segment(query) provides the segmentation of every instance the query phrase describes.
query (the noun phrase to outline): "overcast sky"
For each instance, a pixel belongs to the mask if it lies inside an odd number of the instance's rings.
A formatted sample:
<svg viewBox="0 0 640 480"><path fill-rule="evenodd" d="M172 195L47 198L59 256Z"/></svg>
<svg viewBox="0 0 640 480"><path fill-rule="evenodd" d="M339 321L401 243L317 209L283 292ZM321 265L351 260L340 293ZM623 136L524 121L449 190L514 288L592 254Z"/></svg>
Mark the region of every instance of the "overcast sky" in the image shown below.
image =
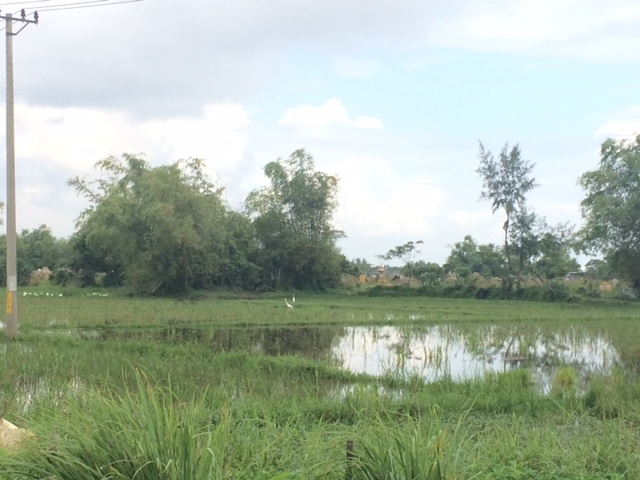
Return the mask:
<svg viewBox="0 0 640 480"><path fill-rule="evenodd" d="M226 201L239 209L249 191L267 183L261 171L266 163L303 148L313 155L318 169L339 177L340 189L336 226L348 235L339 244L348 258L363 257L376 264L375 256L410 240L423 240L421 259L443 263L452 245L470 234L480 243L501 243L503 217L479 200L482 184L477 174L479 141L497 155L505 143L519 143L524 157L536 164L533 172L540 186L529 195L530 207L550 223L581 223L579 204L584 195L575 182L582 173L597 167L600 143L609 136L628 137L640 131L640 4L637 0L366 0L223 0L218 2L153 0L95 8L46 11L44 5L68 4L78 0L47 0L29 5L40 7L40 25L30 25L14 39L16 121L17 209L19 229L50 225L55 236L69 236L84 204L66 184L67 178L91 173L95 162L110 155L143 152L153 166L188 157L204 158L212 175L226 190ZM6 199L4 166L0 170L0 198ZM21 6L0 4L3 13L17 11Z"/></svg>

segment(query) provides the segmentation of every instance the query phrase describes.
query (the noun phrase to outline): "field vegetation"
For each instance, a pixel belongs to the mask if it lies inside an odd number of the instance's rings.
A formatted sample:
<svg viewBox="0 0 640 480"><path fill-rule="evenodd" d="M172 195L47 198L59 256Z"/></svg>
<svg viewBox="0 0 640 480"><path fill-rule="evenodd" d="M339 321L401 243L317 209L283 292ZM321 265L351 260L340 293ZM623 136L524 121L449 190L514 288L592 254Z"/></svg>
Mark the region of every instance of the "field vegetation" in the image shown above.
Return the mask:
<svg viewBox="0 0 640 480"><path fill-rule="evenodd" d="M95 175L68 181L88 202L70 239L56 239L46 225L19 234L17 249L18 302L9 294L8 310L19 304L20 329L0 328L0 416L30 431L20 445L0 449L0 479L350 479L640 479L640 348L637 343L639 277L637 174L640 163L640 136L634 142L605 140L599 168L582 176L584 226L550 225L527 204L526 194L536 187L532 163L522 157L519 147L505 145L497 158L480 144L481 197L504 219L502 245L478 244L470 234L454 245L443 265L417 259L423 240L412 240L377 256L382 262L403 262L393 267L344 257L337 242L346 234L334 228L339 178L316 170L313 157L301 149L265 165L266 186L249 193L240 211L225 203L222 188L206 177L203 160L191 159L155 167L138 154L107 158L97 163ZM599 255L582 268L574 256L578 252ZM357 368L375 360L382 369ZM9 269L0 261L0 282ZM344 289L344 277L354 278L354 284ZM346 363L342 344L351 344ZM383 272L394 277L379 285Z"/></svg>
<svg viewBox="0 0 640 480"><path fill-rule="evenodd" d="M425 298L374 298L355 295L297 295L294 309L287 308L281 295L246 295L242 298L158 299L92 295L105 292L48 288L48 295L20 297L20 333L15 341L1 343L0 410L4 417L37 435L13 451L0 451L0 478L115 479L310 479L401 479L640 478L640 384L637 378L640 354L635 337L639 307L634 303L580 304ZM328 353L347 326L391 324L412 332L431 325L452 325L462 331L469 346L482 341L481 331L491 325L497 342L515 330L523 340L534 334L552 337L577 325L585 332L605 336L620 355L611 369L583 378L579 364L560 365L547 392L536 386L534 369L510 369L465 380L446 378L428 384L421 376L390 372L378 377L346 371L328 356L306 350L305 344Z"/></svg>

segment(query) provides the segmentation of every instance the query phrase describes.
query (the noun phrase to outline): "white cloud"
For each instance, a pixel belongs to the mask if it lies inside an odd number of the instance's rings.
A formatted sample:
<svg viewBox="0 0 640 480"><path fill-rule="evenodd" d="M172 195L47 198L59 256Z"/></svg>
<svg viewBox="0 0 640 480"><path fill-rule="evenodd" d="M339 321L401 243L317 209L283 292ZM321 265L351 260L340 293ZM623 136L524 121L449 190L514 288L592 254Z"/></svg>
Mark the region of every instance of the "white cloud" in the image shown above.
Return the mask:
<svg viewBox="0 0 640 480"><path fill-rule="evenodd" d="M227 101L242 102L252 98L282 73L293 50L311 58L326 55L335 60L333 68L338 74L359 77L375 75L384 67L383 61L372 54L360 59L361 52L380 52L388 58L429 57L438 46L499 51L531 51L546 57L558 55L636 61L640 56L640 4L635 0L612 0L605 4L600 0L450 0L378 2L374 4L362 0L309 2L242 0L226 2L223 9L203 9L197 0L185 0L174 10L168 0L154 0L111 9L84 9L46 13L38 27L20 36L20 51L15 60L21 94L32 104L117 108L145 118L170 117L187 112L194 116L204 103ZM118 35L111 35L114 24L120 25ZM54 21L56 15L64 15L65 23ZM73 55L54 55L50 53L74 51ZM167 51L181 51L182 55L167 55Z"/></svg>
<svg viewBox="0 0 640 480"><path fill-rule="evenodd" d="M610 119L599 126L594 133L594 137L599 140L606 138L625 139L632 139L640 134L640 107L634 105L622 110L617 111L610 115Z"/></svg>
<svg viewBox="0 0 640 480"><path fill-rule="evenodd" d="M389 160L370 156L344 158L337 163L323 166L323 170L330 172L337 171L340 181L339 207L337 214L338 228L357 236L365 235L377 237L396 234L407 236L429 235L433 230L433 223L438 216L444 195L441 189L431 178L421 174L407 178L400 175L394 170Z"/></svg>
<svg viewBox="0 0 640 480"><path fill-rule="evenodd" d="M136 146L138 142L135 133L128 121L127 115L121 112L78 108L63 109L33 106L19 103L16 107L16 151L18 156L42 158L56 165L80 172L90 169L96 161L110 154L117 154L127 151L137 153Z"/></svg>
<svg viewBox="0 0 640 480"><path fill-rule="evenodd" d="M448 217L448 219L460 232L471 232L476 231L487 225L495 223L495 217L488 209L481 209L483 210L465 211L459 210L451 212Z"/></svg>
<svg viewBox="0 0 640 480"><path fill-rule="evenodd" d="M437 56L421 54L418 58L414 58L410 60L403 63L403 66L406 70L418 72L419 71L423 71L436 66L446 63L449 59L445 56Z"/></svg>
<svg viewBox="0 0 640 480"><path fill-rule="evenodd" d="M250 125L249 115L240 105L226 105L207 105L204 109L204 116L199 118L174 119L144 123L140 127L140 131L144 133L148 143L158 145L166 156L174 160L179 158L196 157L204 159L210 167L215 166L217 171L230 171L242 158L244 153L246 140L242 128Z"/></svg>
<svg viewBox="0 0 640 480"><path fill-rule="evenodd" d="M299 106L301 107L287 109L283 118L278 121L279 125L325 126L335 123L342 124L349 124L350 122L347 112L339 99L332 99L325 102L322 106L318 107L307 105Z"/></svg>
<svg viewBox="0 0 640 480"><path fill-rule="evenodd" d="M350 118L345 107L340 100L335 98L326 101L325 103L318 107L310 105L303 105L299 107L286 109L284 116L278 120L278 125L293 125L307 127L324 127L336 124L366 129L380 129L384 126L382 121L374 117L369 117L359 116L353 122Z"/></svg>
<svg viewBox="0 0 640 480"><path fill-rule="evenodd" d="M380 119L373 117L359 116L353 121L352 125L357 128L368 129L383 129L384 127L383 123Z"/></svg>
<svg viewBox="0 0 640 480"><path fill-rule="evenodd" d="M372 60L359 60L341 59L334 62L332 67L334 72L339 76L352 77L370 77L378 75L382 70L380 63Z"/></svg>
<svg viewBox="0 0 640 480"><path fill-rule="evenodd" d="M447 21L434 22L428 34L428 44L452 46L483 50L506 51L528 51L546 55L625 60L637 58L640 45L640 36L635 26L640 19L640 4L632 0L618 0L610 3L606 9L599 0L569 0L557 1L523 0L516 2L505 0L495 0L490 2L468 2L466 8L453 12L449 12Z"/></svg>
<svg viewBox="0 0 640 480"><path fill-rule="evenodd" d="M227 168L234 165L243 157L245 140L241 128L250 125L249 116L242 107L235 105L206 105L200 118L182 118L148 122L140 124L123 112L76 108L50 108L19 104L17 108L16 147L21 156L43 159L56 165L81 173L92 169L95 162L109 155L117 155L124 152L133 153L162 153L161 161L171 161L188 157L200 157L221 168Z"/></svg>
<svg viewBox="0 0 640 480"><path fill-rule="evenodd" d="M618 139L628 138L632 138L639 134L640 134L640 120L612 120L605 123L598 128L595 133L596 138L610 137Z"/></svg>

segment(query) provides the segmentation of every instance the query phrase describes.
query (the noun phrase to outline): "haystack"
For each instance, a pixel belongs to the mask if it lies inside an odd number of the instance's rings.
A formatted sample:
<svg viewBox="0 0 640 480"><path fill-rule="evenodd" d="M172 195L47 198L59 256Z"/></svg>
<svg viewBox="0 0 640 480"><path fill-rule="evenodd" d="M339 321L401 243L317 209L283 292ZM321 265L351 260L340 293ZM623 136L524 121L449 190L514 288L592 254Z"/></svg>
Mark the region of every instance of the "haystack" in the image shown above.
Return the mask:
<svg viewBox="0 0 640 480"><path fill-rule="evenodd" d="M25 440L29 438L33 438L34 434L30 430L19 428L10 422L0 417L0 447L9 450L14 449Z"/></svg>

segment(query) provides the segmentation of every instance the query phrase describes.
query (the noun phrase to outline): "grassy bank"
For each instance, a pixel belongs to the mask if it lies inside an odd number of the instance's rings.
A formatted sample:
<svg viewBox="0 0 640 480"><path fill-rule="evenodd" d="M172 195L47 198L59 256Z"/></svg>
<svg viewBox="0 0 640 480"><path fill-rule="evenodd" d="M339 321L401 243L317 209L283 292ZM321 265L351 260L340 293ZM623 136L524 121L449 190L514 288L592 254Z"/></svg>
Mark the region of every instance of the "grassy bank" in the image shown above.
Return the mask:
<svg viewBox="0 0 640 480"><path fill-rule="evenodd" d="M619 302L615 305L597 303L585 305L577 304L516 301L409 297L403 298L377 298L352 295L299 295L294 310L287 309L282 293L247 299L223 299L181 300L162 298L129 298L113 295L105 297L89 295L83 290L69 291L59 298L56 290L49 296L28 296L19 298L19 311L23 327L41 329L65 327L113 327L191 325L203 324L212 325L266 326L281 325L357 325L468 322L533 322L551 320L568 322L613 319L619 320L636 319L640 310L640 304Z"/></svg>
<svg viewBox="0 0 640 480"><path fill-rule="evenodd" d="M83 388L54 407L50 405L24 421L39 437L1 460L4 478L58 478L62 479L137 478L143 479L310 478L342 479L350 467L354 479L389 478L636 478L640 474L638 406L617 397L640 393L635 385L619 385L614 398L598 398L595 403L588 400L591 395L575 396L558 392L547 398L531 392L519 376L497 376L460 385L436 385L407 388L402 397L382 393L376 388L359 387L342 396L315 395L310 392L270 396L253 393L241 396L211 391L186 396L137 374L134 387L126 389L110 386ZM345 450L348 442L353 443L353 458L348 463Z"/></svg>
<svg viewBox="0 0 640 480"><path fill-rule="evenodd" d="M0 478L97 478L343 479L350 469L353 480L381 478L475 478L508 479L531 478L640 478L640 387L634 367L638 354L635 338L640 310L635 305L601 306L409 298L405 299L299 295L294 309L289 311L281 298L184 301L71 295L20 297L20 332L18 340L8 343L0 330L0 410L6 418L37 433L37 438L14 453L0 452ZM350 373L316 355L301 355L309 349L327 351L346 326L398 324L411 333L434 324L454 325L469 345L485 340L479 332L491 325L491 340L501 342L515 331L522 341L580 328L578 335L597 333L607 338L620 354L621 365L602 375L594 375L583 389L570 365L556 373L548 395L535 387L531 374L521 369L460 382L448 379L426 384L418 375L374 377ZM353 455L347 461L346 444L353 443ZM281 334L290 327L296 330L298 337ZM286 342L306 342L301 350Z"/></svg>

